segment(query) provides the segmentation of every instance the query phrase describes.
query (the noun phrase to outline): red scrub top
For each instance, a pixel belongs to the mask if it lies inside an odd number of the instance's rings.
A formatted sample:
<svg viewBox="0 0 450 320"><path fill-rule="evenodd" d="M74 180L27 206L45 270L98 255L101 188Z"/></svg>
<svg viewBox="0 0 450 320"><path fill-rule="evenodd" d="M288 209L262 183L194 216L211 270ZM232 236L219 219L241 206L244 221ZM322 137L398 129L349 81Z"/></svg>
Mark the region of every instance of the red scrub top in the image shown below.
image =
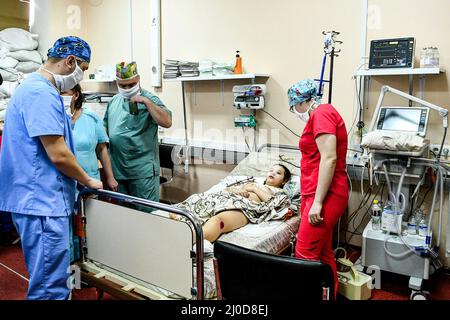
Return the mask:
<svg viewBox="0 0 450 320"><path fill-rule="evenodd" d="M301 162L301 192L303 196L315 194L318 182L318 176L320 161L320 154L315 139L322 134L331 134L336 136L337 140L336 153L337 159L334 176L330 186L329 191L345 198L348 198L349 193L347 181L346 164L346 158L348 142L347 137L347 132L344 121L340 115L331 104L321 104L312 112L303 132L299 142L299 147L302 155Z"/></svg>

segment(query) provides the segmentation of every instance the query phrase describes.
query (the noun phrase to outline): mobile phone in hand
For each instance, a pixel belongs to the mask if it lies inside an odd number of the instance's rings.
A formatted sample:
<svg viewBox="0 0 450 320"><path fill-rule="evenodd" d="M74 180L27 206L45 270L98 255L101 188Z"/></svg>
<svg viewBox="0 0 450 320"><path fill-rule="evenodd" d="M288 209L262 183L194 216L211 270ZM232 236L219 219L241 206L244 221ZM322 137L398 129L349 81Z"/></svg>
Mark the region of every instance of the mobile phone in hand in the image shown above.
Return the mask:
<svg viewBox="0 0 450 320"><path fill-rule="evenodd" d="M137 103L135 103L131 101L129 101L129 110L130 114L135 115L139 114L138 113L138 108Z"/></svg>

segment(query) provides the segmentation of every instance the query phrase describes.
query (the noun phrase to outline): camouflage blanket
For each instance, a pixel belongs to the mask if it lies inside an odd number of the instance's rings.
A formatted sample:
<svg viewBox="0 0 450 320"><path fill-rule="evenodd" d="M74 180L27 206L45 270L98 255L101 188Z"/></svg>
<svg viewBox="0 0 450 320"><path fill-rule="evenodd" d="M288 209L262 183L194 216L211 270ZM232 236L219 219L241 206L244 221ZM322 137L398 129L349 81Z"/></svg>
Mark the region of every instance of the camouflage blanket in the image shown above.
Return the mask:
<svg viewBox="0 0 450 320"><path fill-rule="evenodd" d="M206 194L204 193L194 194L184 201L175 205L175 206L193 213L201 220L203 224L212 217L223 211L230 210L241 210L251 223L259 223L270 220L281 219L282 217L277 214L277 212L289 206L290 202L288 195L281 189L265 202L257 202L228 191L222 191Z"/></svg>

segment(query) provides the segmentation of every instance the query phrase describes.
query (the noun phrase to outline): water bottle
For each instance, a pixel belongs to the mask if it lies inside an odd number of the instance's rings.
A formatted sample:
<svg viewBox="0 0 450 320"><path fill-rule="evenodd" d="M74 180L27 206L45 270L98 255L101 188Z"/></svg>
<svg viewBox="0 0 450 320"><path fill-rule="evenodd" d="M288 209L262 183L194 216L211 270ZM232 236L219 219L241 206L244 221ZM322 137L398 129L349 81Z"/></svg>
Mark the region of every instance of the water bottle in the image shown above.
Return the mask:
<svg viewBox="0 0 450 320"><path fill-rule="evenodd" d="M419 235L421 236L425 236L423 237L427 236L428 232L428 228L425 218L422 218L419 224Z"/></svg>
<svg viewBox="0 0 450 320"><path fill-rule="evenodd" d="M372 218L372 229L375 230L380 230L381 222L381 214L382 210L378 200L376 198L373 202L371 210L372 210L371 214Z"/></svg>
<svg viewBox="0 0 450 320"><path fill-rule="evenodd" d="M417 234L417 228L416 219L415 215L412 214L407 224L407 230L408 234L415 235Z"/></svg>
<svg viewBox="0 0 450 320"><path fill-rule="evenodd" d="M434 53L433 47L425 47L427 48L423 48L421 52L420 62L420 66L423 68L429 68L434 66L432 64Z"/></svg>
<svg viewBox="0 0 450 320"><path fill-rule="evenodd" d="M420 55L420 67L422 68L426 67L427 60L426 62L427 54L427 48L425 47L423 48L422 49Z"/></svg>
<svg viewBox="0 0 450 320"><path fill-rule="evenodd" d="M439 52L437 47L431 47L432 51L430 65L431 67L438 68L439 66Z"/></svg>

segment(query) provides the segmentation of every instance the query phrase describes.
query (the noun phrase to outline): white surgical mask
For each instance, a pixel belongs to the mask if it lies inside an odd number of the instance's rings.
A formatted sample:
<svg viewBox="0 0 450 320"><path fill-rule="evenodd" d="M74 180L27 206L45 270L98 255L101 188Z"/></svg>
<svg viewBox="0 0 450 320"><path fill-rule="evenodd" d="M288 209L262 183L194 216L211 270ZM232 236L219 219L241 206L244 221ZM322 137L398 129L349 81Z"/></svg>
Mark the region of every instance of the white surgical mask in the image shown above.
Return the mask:
<svg viewBox="0 0 450 320"><path fill-rule="evenodd" d="M296 108L294 106L293 110L297 117L301 119L303 121L307 123L310 117L309 112L315 104L315 102L312 102L308 109L307 108L306 112L298 112Z"/></svg>
<svg viewBox="0 0 450 320"><path fill-rule="evenodd" d="M73 96L60 96L63 98L63 102L66 113L70 116L72 116L71 107Z"/></svg>
<svg viewBox="0 0 450 320"><path fill-rule="evenodd" d="M83 80L84 74L83 70L79 67L77 63L76 62L76 66L75 71L68 75L61 75L55 74L52 72L42 67L40 68L53 75L56 85L57 89L61 92L67 91L72 89L79 83Z"/></svg>
<svg viewBox="0 0 450 320"><path fill-rule="evenodd" d="M118 86L118 90L121 95L126 99L130 99L137 95L138 94L140 90L140 86L139 81L135 86L129 89L124 89Z"/></svg>

